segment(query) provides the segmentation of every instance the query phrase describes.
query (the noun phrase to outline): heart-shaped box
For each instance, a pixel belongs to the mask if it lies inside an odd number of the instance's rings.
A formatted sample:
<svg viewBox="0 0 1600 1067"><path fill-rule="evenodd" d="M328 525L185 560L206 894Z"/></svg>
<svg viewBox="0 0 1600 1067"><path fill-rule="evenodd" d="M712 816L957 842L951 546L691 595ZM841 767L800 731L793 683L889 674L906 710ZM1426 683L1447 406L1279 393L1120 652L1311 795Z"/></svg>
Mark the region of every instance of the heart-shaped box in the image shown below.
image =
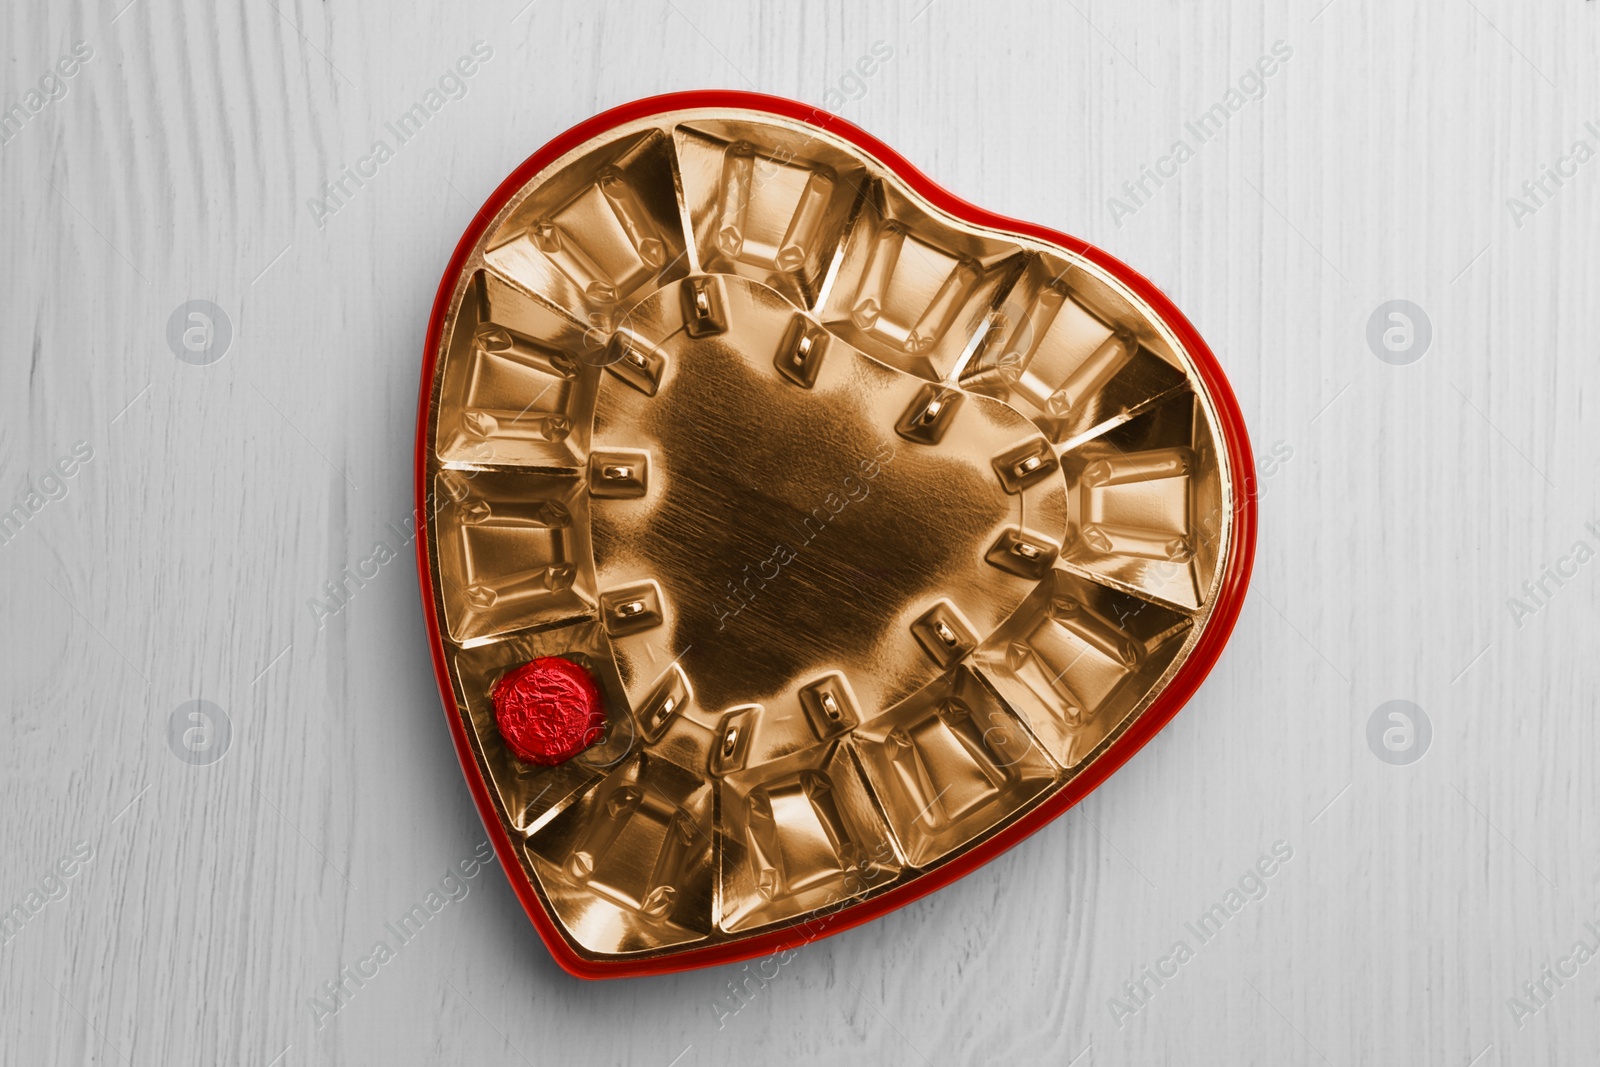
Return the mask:
<svg viewBox="0 0 1600 1067"><path fill-rule="evenodd" d="M1197 332L1153 285L1099 249L1066 235L996 216L951 196L861 129L804 104L753 94L709 90L644 99L583 122L534 154L496 190L461 238L435 301L425 349L416 458L420 577L434 661L458 755L500 859L530 918L563 968L588 979L657 973L783 952L897 908L970 872L1062 813L1106 779L1178 711L1221 653L1247 588L1256 531L1249 442L1228 382ZM604 704L605 731L550 740L560 763L522 762L499 732L496 693L539 674L551 656ZM518 722L539 731L537 689L518 706Z"/></svg>

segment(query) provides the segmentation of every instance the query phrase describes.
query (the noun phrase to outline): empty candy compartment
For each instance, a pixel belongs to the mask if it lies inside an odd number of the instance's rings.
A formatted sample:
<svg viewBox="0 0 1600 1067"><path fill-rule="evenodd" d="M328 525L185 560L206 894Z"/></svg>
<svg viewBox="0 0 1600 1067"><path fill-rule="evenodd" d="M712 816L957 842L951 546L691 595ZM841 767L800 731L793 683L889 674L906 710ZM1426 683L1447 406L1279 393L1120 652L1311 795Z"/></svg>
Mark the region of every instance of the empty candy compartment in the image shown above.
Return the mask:
<svg viewBox="0 0 1600 1067"><path fill-rule="evenodd" d="M670 137L663 130L650 128L607 142L561 168L512 209L490 239L484 259L495 271L548 298L585 325L609 330L620 313L663 281L686 275L688 267L676 193L675 161Z"/></svg>
<svg viewBox="0 0 1600 1067"><path fill-rule="evenodd" d="M1146 698L1179 651L1193 624L1190 616L1063 571L1056 571L978 651L973 661L980 674L1029 725L1056 762L1071 770L1089 756Z"/></svg>
<svg viewBox="0 0 1600 1067"><path fill-rule="evenodd" d="M1155 353L1150 346L1163 347L1142 319L1126 308L1120 320L1093 303L1097 296L1116 309L1118 301L1106 299L1082 263L1035 254L991 318L981 353L961 380L964 386L1007 400L1031 417L1051 441L1060 444L1141 409L1153 400L1183 386L1186 376L1176 364Z"/></svg>
<svg viewBox="0 0 1600 1067"><path fill-rule="evenodd" d="M937 679L918 694L857 728L858 752L908 863L926 866L994 828L1025 807L1051 785L1057 772L1026 727L969 668L963 666Z"/></svg>
<svg viewBox="0 0 1600 1067"><path fill-rule="evenodd" d="M829 328L859 349L897 368L933 381L945 379L972 352L994 300L1010 287L1026 260L1016 244L949 224L907 194L891 179L876 179L867 187L849 234L836 277L825 297L823 317Z"/></svg>
<svg viewBox="0 0 1600 1067"><path fill-rule="evenodd" d="M581 328L568 316L488 271L476 273L455 317L440 389L437 438L440 460L462 464L578 467L588 444L598 371L598 353Z"/></svg>
<svg viewBox="0 0 1600 1067"><path fill-rule="evenodd" d="M902 864L845 744L831 742L727 776L720 785L720 822L724 833L720 882L720 928L737 932L789 919L847 901L894 880Z"/></svg>
<svg viewBox="0 0 1600 1067"><path fill-rule="evenodd" d="M812 308L857 203L866 174L860 162L813 134L766 123L712 120L679 125L674 131L685 203L692 223L695 250L701 270L741 275L779 290L799 308Z"/></svg>
<svg viewBox="0 0 1600 1067"><path fill-rule="evenodd" d="M1069 529L1064 561L1188 609L1197 610L1209 597L1219 552L1226 532L1221 505L1221 486L1211 429L1205 413L1192 393L1184 392L1062 456L1069 492Z"/></svg>
<svg viewBox="0 0 1600 1067"><path fill-rule="evenodd" d="M626 757L600 782L530 838L527 846L542 889L569 935L590 952L610 954L640 952L701 939L711 930L713 792L701 773L689 771L645 750Z"/></svg>
<svg viewBox="0 0 1600 1067"><path fill-rule="evenodd" d="M588 531L588 503L582 479L539 474L447 469L434 482L436 545L443 606L452 638L463 644L526 627L549 626L576 621L592 613L595 597Z"/></svg>

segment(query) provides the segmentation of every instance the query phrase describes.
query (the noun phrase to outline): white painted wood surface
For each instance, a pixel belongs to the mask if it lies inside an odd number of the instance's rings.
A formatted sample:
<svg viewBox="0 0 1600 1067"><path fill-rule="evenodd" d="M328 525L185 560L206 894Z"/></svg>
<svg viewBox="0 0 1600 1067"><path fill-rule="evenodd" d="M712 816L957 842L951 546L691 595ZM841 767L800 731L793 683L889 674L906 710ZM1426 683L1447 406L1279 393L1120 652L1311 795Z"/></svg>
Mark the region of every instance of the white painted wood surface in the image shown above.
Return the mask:
<svg viewBox="0 0 1600 1067"><path fill-rule="evenodd" d="M4 6L2 104L20 103L80 40L93 54L0 148L0 504L42 504L0 551L6 717L0 753L0 908L27 915L0 948L0 1060L21 1064L596 1063L1531 1064L1595 1062L1600 961L1585 964L1524 1018L1507 1005L1600 916L1596 564L1567 556L1579 540L1596 547L1600 161L1585 162L1530 215L1506 204L1581 139L1600 148L1600 4L1487 0L977 4L560 3L416 4L16 1ZM1257 577L1233 643L1195 701L1090 801L985 870L891 917L810 947L742 1001L726 1000L740 968L586 985L557 972L496 869L484 872L319 1027L310 1002L484 838L440 715L410 559L390 564L321 628L306 602L409 513L414 404L424 323L446 257L481 199L527 154L578 119L644 94L708 85L753 88L835 105L965 198L1098 241L1165 287L1211 341L1236 386L1260 451L1293 451L1265 484ZM481 40L494 54L424 128L319 228L307 203ZM1280 41L1293 51L1264 85L1129 218L1107 207ZM234 326L230 351L208 367L179 362L165 339L169 315L191 298L216 302ZM1387 699L1416 701L1434 729L1423 760L1391 767L1368 750L1367 718ZM1368 316L1391 298L1425 308L1433 342L1420 362L1391 367L1368 348ZM219 762L191 767L169 749L169 719L194 698L223 708L232 734ZM1185 930L1279 840L1294 854L1208 944ZM1195 954L1131 1016L1108 1004L1183 937ZM1525 618L1507 606L1548 565L1577 572ZM94 454L59 483L44 477L80 441ZM868 77L849 73L879 40L894 56Z"/></svg>

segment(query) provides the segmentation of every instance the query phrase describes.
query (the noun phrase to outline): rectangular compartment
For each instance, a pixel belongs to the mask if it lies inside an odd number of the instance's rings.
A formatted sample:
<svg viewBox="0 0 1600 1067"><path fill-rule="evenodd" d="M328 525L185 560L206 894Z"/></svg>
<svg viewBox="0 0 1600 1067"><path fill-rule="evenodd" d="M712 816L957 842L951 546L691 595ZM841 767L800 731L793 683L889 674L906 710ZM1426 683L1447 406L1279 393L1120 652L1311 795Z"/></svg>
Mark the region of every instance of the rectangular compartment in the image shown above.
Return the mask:
<svg viewBox="0 0 1600 1067"><path fill-rule="evenodd" d="M721 783L721 822L724 828L720 889L721 929L737 932L795 917L857 897L896 878L902 864L845 745L831 742L731 775Z"/></svg>
<svg viewBox="0 0 1600 1067"><path fill-rule="evenodd" d="M1058 569L978 651L974 659L978 672L1027 722L1056 763L1070 769L1080 764L1136 708L1179 651L1191 626L1191 617L1138 597L1113 590Z"/></svg>
<svg viewBox="0 0 1600 1067"><path fill-rule="evenodd" d="M587 526L587 498L579 478L489 471L444 471L436 478L434 501L441 582L451 588L443 603L452 638L464 643L525 627L550 626L574 621L591 614L595 602L589 544L582 534Z"/></svg>
<svg viewBox="0 0 1600 1067"><path fill-rule="evenodd" d="M829 329L853 346L897 368L930 380L944 380L973 349L992 307L1022 270L1026 257L1018 247L995 238L952 227L891 186L875 181L867 190L844 246L836 277L826 295L822 316Z"/></svg>
<svg viewBox="0 0 1600 1067"><path fill-rule="evenodd" d="M802 308L812 307L856 205L865 173L859 163L824 142L774 126L722 120L681 124L674 130L686 208L691 220L698 262L704 271L734 273L776 288Z"/></svg>
<svg viewBox="0 0 1600 1067"><path fill-rule="evenodd" d="M580 323L608 328L632 301L661 282L688 274L685 239L678 206L672 141L664 130L650 130L601 147L523 200L494 234L484 258L498 273L524 280L530 290L546 294Z"/></svg>
<svg viewBox="0 0 1600 1067"><path fill-rule="evenodd" d="M436 440L441 462L477 466L529 466L576 469L587 452L600 355L587 349L584 332L568 316L489 271L475 274L456 316L440 387Z"/></svg>
<svg viewBox="0 0 1600 1067"><path fill-rule="evenodd" d="M935 681L919 693L857 728L855 744L908 863L918 867L930 864L991 829L1051 786L1056 770L1025 727L967 667L961 667Z"/></svg>
<svg viewBox="0 0 1600 1067"><path fill-rule="evenodd" d="M1068 488L1069 527L1062 560L1188 610L1196 610L1208 598L1223 537L1220 475L1210 429L1194 395L1185 390L1061 457Z"/></svg>
<svg viewBox="0 0 1600 1067"><path fill-rule="evenodd" d="M980 351L961 381L964 386L1010 402L1034 420L1053 443L1061 444L1138 410L1157 398L1182 387L1187 378L1179 367L1157 353L1164 345L1140 326L1139 317L1116 318L1114 312L1097 305L1090 275L1066 261L1035 254L992 317Z"/></svg>
<svg viewBox="0 0 1600 1067"><path fill-rule="evenodd" d="M701 939L711 930L713 804L711 787L702 776L643 751L624 758L606 777L529 839L527 847L537 874L553 908L571 936L592 951L611 953L639 952Z"/></svg>

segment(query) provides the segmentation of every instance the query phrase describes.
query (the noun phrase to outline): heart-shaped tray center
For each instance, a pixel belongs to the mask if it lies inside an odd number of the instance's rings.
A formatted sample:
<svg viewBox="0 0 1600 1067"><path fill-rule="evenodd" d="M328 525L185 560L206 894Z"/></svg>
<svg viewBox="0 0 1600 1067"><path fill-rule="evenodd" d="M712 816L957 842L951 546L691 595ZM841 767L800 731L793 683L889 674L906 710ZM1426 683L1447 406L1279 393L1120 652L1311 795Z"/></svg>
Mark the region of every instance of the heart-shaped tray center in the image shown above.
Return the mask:
<svg viewBox="0 0 1600 1067"><path fill-rule="evenodd" d="M1060 531L1065 526L1066 488L1055 462L1018 492L1003 482L994 460L1040 438L1034 425L999 400L956 394L872 359L815 326L778 292L748 279L695 278L662 288L633 308L606 358L614 362L599 392L594 447L614 468L647 465L650 489L645 497L596 498L590 516L596 575L601 592L655 582L661 623L614 643L634 696L643 697L667 661L676 662L692 685L698 707L713 717L732 705L794 701L799 686L831 670L847 675L864 703L885 707L926 684L952 659L938 650L947 633L954 648L994 629L1038 583L987 561L989 550L1026 519L1038 529ZM696 324L695 295L704 294L706 325ZM629 374L640 358L653 365L647 375Z"/></svg>

